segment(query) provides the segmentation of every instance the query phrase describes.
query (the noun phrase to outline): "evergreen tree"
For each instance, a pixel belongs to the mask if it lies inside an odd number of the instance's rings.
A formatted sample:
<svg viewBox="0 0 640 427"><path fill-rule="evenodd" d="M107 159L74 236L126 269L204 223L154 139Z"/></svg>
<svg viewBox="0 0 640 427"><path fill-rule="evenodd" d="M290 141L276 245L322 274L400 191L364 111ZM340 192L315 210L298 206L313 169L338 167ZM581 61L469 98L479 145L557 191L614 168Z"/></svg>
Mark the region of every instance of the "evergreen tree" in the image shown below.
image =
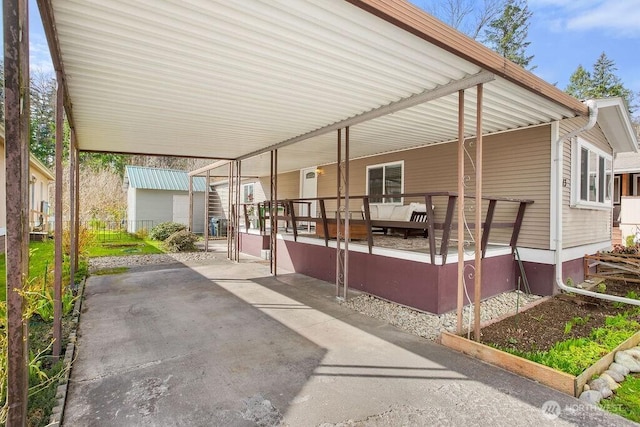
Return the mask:
<svg viewBox="0 0 640 427"><path fill-rule="evenodd" d="M588 99L591 95L593 83L590 73L581 65L579 65L575 72L570 76L570 82L565 91L571 95L579 99Z"/></svg>
<svg viewBox="0 0 640 427"><path fill-rule="evenodd" d="M535 67L530 66L533 56L527 56L526 51L530 43L527 39L528 35L529 23L532 13L528 8L527 0L508 0L503 13L489 24L489 28L485 32L485 40L488 45L498 53L509 60L532 71Z"/></svg>
<svg viewBox="0 0 640 427"><path fill-rule="evenodd" d="M617 69L614 61L603 52L595 63L591 72L587 71L580 64L570 78L570 82L565 91L571 95L579 99L589 99L613 97L620 97L624 98L631 112L634 112L634 93L625 87L621 80L615 73Z"/></svg>

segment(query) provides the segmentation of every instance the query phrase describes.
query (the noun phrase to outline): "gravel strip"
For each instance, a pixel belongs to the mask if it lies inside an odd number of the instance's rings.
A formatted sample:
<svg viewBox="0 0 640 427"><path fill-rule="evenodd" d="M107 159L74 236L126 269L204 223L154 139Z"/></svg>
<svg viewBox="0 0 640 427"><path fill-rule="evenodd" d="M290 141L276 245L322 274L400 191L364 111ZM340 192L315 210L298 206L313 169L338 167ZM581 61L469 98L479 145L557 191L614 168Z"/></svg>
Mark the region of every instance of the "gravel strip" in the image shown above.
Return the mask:
<svg viewBox="0 0 640 427"><path fill-rule="evenodd" d="M133 255L120 256L98 257L90 258L89 262L90 268L90 272L94 272L103 269L121 267L131 267L147 265L162 264L180 262L185 262L209 260L216 258L215 252L181 252L183 253L161 254Z"/></svg>
<svg viewBox="0 0 640 427"><path fill-rule="evenodd" d="M385 301L370 295L359 295L342 304L358 312L374 318L382 320L408 332L433 341L437 339L442 331L456 332L456 311L440 315L429 314L417 311L391 302ZM493 297L481 302L481 321L486 322L510 313L515 314L517 303L520 308L542 297L535 295L528 295L518 291L513 291ZM465 307L463 314L465 329L469 325L469 314L473 323L473 305Z"/></svg>

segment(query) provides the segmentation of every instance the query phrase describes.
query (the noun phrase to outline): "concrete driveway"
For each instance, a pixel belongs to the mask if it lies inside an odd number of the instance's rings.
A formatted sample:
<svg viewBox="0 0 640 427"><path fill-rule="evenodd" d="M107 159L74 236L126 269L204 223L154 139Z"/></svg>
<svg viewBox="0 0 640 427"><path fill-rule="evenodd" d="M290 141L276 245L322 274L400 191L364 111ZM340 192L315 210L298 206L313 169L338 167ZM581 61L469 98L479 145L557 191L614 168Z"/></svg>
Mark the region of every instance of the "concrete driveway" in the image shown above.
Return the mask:
<svg viewBox="0 0 640 427"><path fill-rule="evenodd" d="M63 421L66 426L177 426L265 426L282 424L293 426L365 425L384 426L407 425L632 425L621 418L581 405L580 401L530 381L456 353L340 306L333 297L333 285L296 274L270 277L266 264L247 258L239 264L228 262L222 253L216 260L185 265L178 263L134 268L125 274L91 277L87 283L75 363ZM547 400L558 404L546 404L547 414L541 409Z"/></svg>

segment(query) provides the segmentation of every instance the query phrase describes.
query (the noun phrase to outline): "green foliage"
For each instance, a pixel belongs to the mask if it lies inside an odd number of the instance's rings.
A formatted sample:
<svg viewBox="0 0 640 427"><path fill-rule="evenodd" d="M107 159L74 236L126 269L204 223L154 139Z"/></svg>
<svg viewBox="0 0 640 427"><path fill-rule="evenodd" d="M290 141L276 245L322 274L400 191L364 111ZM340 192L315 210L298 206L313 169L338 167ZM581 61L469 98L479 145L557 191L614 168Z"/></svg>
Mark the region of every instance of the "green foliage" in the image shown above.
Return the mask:
<svg viewBox="0 0 640 427"><path fill-rule="evenodd" d="M503 13L497 18L490 22L489 27L485 32L485 39L488 45L498 53L507 59L527 69L532 70L535 68L530 66L533 56L527 56L526 51L530 44L527 40L528 35L529 23L532 13L528 8L527 0L508 0L505 6Z"/></svg>
<svg viewBox="0 0 640 427"><path fill-rule="evenodd" d="M634 99L634 93L625 87L621 80L616 74L617 69L614 61L608 58L604 51L594 64L591 72L587 71L581 64L570 77L570 82L565 91L571 95L579 99L605 98L612 97L621 97L625 99L632 113L634 109L633 103Z"/></svg>
<svg viewBox="0 0 640 427"><path fill-rule="evenodd" d="M164 245L166 249L170 252L175 252L192 251L197 250L194 243L198 240L198 236L186 230L182 230L176 232L171 235L164 241Z"/></svg>
<svg viewBox="0 0 640 427"><path fill-rule="evenodd" d="M89 257L113 256L117 256L145 254L160 254L165 252L159 246L159 242L139 239L135 235L127 233L114 233L108 234L108 232L102 236L106 237L105 241L94 240L93 244L87 248L87 253Z"/></svg>
<svg viewBox="0 0 640 427"><path fill-rule="evenodd" d="M186 225L173 222L164 222L159 224L158 224L151 229L149 236L152 240L164 241L171 235L175 233L186 229Z"/></svg>
<svg viewBox="0 0 640 427"><path fill-rule="evenodd" d="M581 317L573 317L570 321L566 322L564 332L565 334L569 334L571 331L573 326L580 326L584 325L589 321L590 317L589 315L588 315L583 318Z"/></svg>
<svg viewBox="0 0 640 427"><path fill-rule="evenodd" d="M606 291L606 286L605 282L602 282L597 285L597 292L601 293L605 293Z"/></svg>
<svg viewBox="0 0 640 427"><path fill-rule="evenodd" d="M573 338L557 343L547 351L538 351L524 352L511 348L500 348L504 351L573 375L579 375L583 371L635 333L640 329L640 324L632 318L639 314L640 310L634 310L607 318L603 327L593 329L588 338ZM565 333L569 333L574 325L582 325L589 321L589 315L582 318L577 316L565 324Z"/></svg>
<svg viewBox="0 0 640 427"><path fill-rule="evenodd" d="M636 235L635 234L631 234L625 238L625 246L630 247L637 246L637 245L634 241L636 237Z"/></svg>
<svg viewBox="0 0 640 427"><path fill-rule="evenodd" d="M636 422L640 422L640 377L631 375L626 377L624 382L622 382L611 398L600 400L599 406L608 411L619 415Z"/></svg>
<svg viewBox="0 0 640 427"><path fill-rule="evenodd" d="M127 267L114 267L112 268L107 268L96 271L92 273L93 275L97 276L106 275L121 274L126 272L130 269Z"/></svg>
<svg viewBox="0 0 640 427"><path fill-rule="evenodd" d="M129 156L125 155L106 153L97 153L81 152L79 159L82 165L87 167L95 171L104 170L108 170L117 174L121 177L124 175L125 167L128 161Z"/></svg>

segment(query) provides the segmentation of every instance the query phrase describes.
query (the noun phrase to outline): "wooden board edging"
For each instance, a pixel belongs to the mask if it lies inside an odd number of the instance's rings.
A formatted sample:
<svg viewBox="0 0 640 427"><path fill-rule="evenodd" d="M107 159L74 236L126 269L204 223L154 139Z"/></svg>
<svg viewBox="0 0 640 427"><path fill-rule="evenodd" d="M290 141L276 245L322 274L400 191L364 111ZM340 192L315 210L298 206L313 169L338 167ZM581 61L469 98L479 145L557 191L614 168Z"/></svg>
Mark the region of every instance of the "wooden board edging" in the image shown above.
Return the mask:
<svg viewBox="0 0 640 427"><path fill-rule="evenodd" d="M610 365L614 360L616 352L637 346L640 342L640 332L637 332L626 340L621 343L610 352L604 356L576 377L575 386L575 392L574 396L579 396L583 389L585 384L595 375L599 375L608 369Z"/></svg>
<svg viewBox="0 0 640 427"><path fill-rule="evenodd" d="M448 332L442 332L440 339L441 344L445 346L468 355L522 376L541 383L555 389L570 395L574 395L575 389L575 377L540 364L528 360L462 337L453 334Z"/></svg>
<svg viewBox="0 0 640 427"><path fill-rule="evenodd" d="M594 375L598 375L605 371L614 360L616 352L634 347L640 344L640 332L636 333L623 342L584 371L578 376L574 376L485 345L448 332L441 332L440 343L445 346L506 370L546 385L557 390L576 397L580 395L585 385Z"/></svg>

